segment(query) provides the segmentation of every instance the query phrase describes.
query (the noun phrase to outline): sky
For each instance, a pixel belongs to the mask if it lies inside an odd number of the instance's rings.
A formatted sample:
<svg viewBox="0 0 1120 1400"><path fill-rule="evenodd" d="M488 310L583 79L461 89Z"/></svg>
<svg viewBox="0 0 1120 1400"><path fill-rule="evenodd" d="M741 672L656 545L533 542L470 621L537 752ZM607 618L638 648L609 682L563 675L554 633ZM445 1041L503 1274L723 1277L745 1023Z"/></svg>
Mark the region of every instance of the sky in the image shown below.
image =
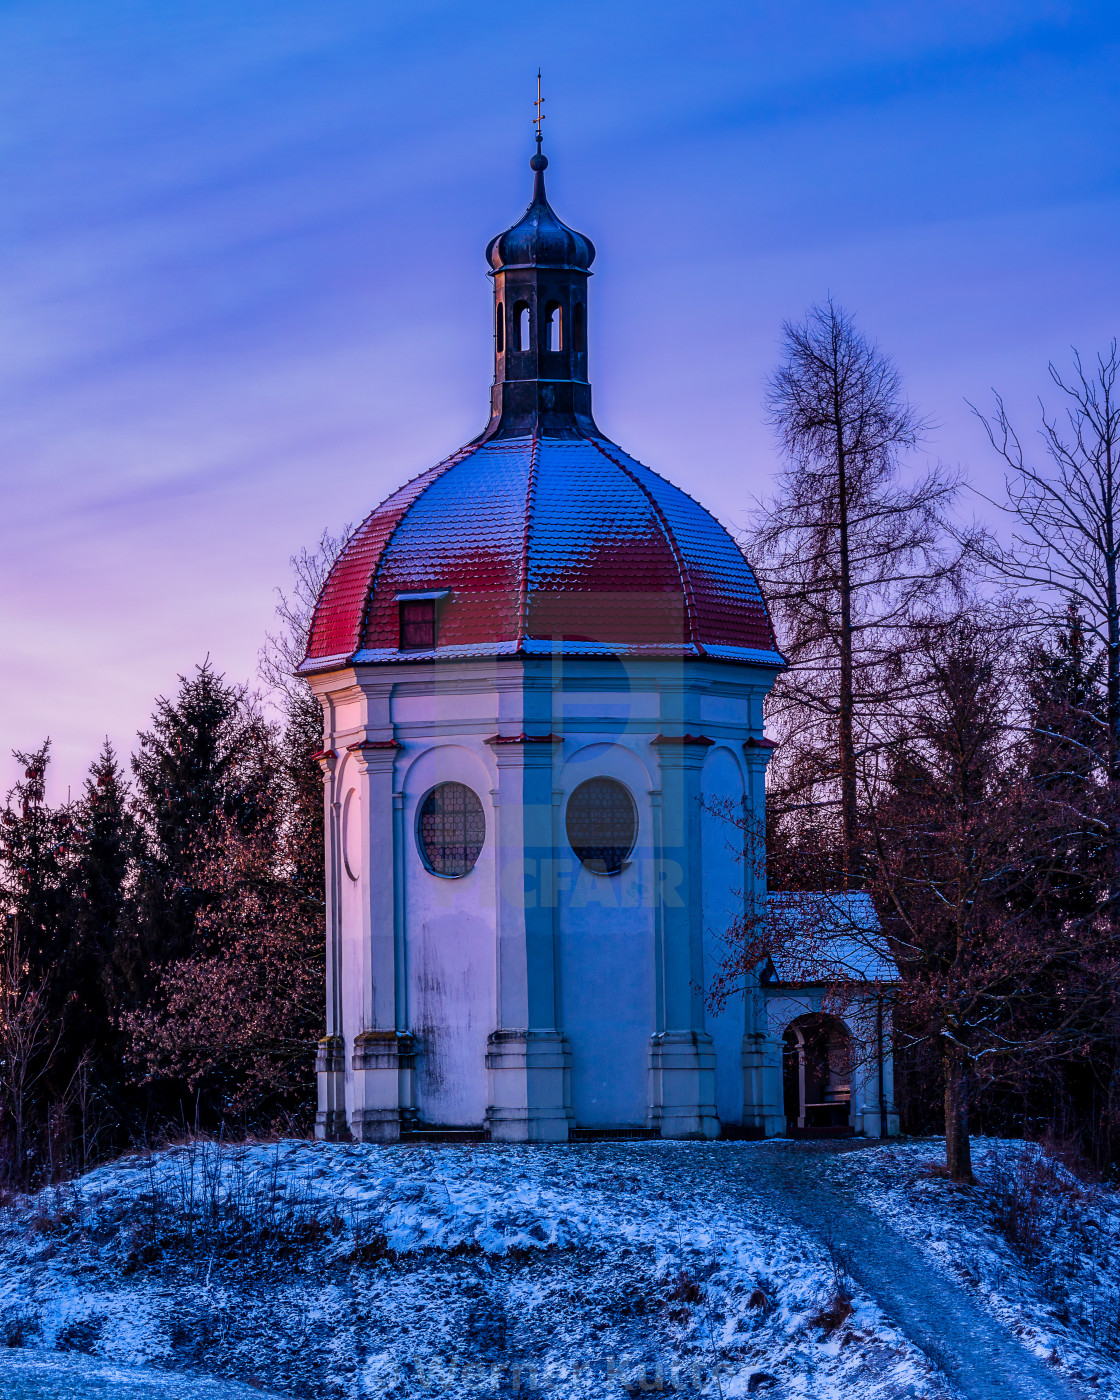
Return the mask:
<svg viewBox="0 0 1120 1400"><path fill-rule="evenodd" d="M232 679L251 680L291 554L366 514L390 491L482 430L492 374L490 292L482 250L528 203L536 68L543 68L551 204L598 246L589 315L590 369L600 429L739 530L779 464L761 402L784 322L832 294L899 365L908 395L935 423L924 451L996 491L1002 477L971 409L999 389L1030 437L1050 360L1067 365L1072 345L1090 355L1119 332L1120 8L1113 3L797 0L615 0L498 7L462 0L268 0L0 0L0 786L17 774L9 752L53 739L52 797L75 791L106 735L127 755L159 696L206 656Z"/></svg>

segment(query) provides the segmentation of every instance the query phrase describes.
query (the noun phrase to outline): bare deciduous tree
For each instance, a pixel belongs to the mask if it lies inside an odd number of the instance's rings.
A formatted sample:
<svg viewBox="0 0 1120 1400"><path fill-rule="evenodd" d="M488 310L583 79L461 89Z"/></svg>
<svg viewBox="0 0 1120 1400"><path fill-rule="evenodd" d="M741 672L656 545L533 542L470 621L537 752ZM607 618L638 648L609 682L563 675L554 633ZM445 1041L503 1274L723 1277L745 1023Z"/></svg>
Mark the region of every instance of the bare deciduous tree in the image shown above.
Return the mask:
<svg viewBox="0 0 1120 1400"><path fill-rule="evenodd" d="M0 967L0 1105L11 1130L12 1162L20 1185L24 1182L27 1162L28 1126L34 1120L37 1089L52 1070L62 1036L61 1025L53 1024L45 983L34 977L20 943L18 918L12 918Z"/></svg>
<svg viewBox="0 0 1120 1400"><path fill-rule="evenodd" d="M1050 892L1068 866L1069 851L1086 821L1100 823L1101 812L1068 800L1068 790L1041 782L1023 765L1011 643L998 614L985 618L980 603L928 630L909 664L916 672L913 702L890 755L891 774L872 807L869 825L873 844L871 886L902 975L902 993L915 1034L942 1048L947 1163L955 1181L971 1179L968 1125L969 1085L977 1078L991 1080L1026 1063L1058 1062L1083 1049L1114 1012L1119 950L1112 922L1097 905L1055 919ZM1108 789L1098 789L1100 808L1109 803Z"/></svg>
<svg viewBox="0 0 1120 1400"><path fill-rule="evenodd" d="M866 883L882 923L867 917L854 894L816 894L827 877L826 858L804 841L798 847L793 892L762 902L744 900L744 913L727 931L726 954L707 991L716 1010L772 960L786 981L823 985L827 1010L863 1009L864 1022L856 1041L873 1048L876 1038L869 1017L887 1001L906 1007L900 1046L934 1051L944 1072L944 1116L948 1165L955 1180L970 1180L969 1105L973 1085L1019 1084L1056 1071L1106 1036L1120 1011L1120 938L1107 912L1107 890L1092 898L1093 848L1079 856L1087 877L1070 898L1071 854L1085 844L1085 830L1105 826L1112 795L1108 786L1069 771L1065 746L1056 741L1045 754L1023 736L1021 653L1000 612L975 599L958 614L928 620L904 664L908 700L883 730L876 758L882 771L867 787L863 819ZM728 804L712 809L743 830L745 859L755 863L755 885L763 867L763 842L758 826Z"/></svg>
<svg viewBox="0 0 1120 1400"><path fill-rule="evenodd" d="M990 535L975 538L973 545L986 565L1006 581L1027 586L1041 598L1040 621L1047 624L1053 612L1063 613L1072 606L1099 640L1105 657L1110 780L1120 785L1120 394L1117 390L1118 348L1115 339L1090 370L1075 350L1073 377L1066 379L1051 363L1049 376L1066 403L1064 421L1042 409L1043 462L1032 462L1011 422L1003 399L997 393L995 414L990 418L974 408L995 448L1008 467L1005 501L991 502L1011 519L1011 539L1004 545Z"/></svg>
<svg viewBox="0 0 1120 1400"><path fill-rule="evenodd" d="M263 681L276 691L290 698L297 690L301 695L307 688L295 675L306 653L308 635L319 594L334 564L353 534L353 525L346 524L337 537L325 529L312 549L305 547L289 559L293 580L290 593L277 587L276 617L280 625L278 631L266 633L266 641L260 652L258 671Z"/></svg>
<svg viewBox="0 0 1120 1400"><path fill-rule="evenodd" d="M861 865L859 794L861 758L872 742L872 729L888 701L899 633L959 570L960 552L947 547L945 516L960 486L957 476L935 467L910 484L900 480L899 456L919 444L926 425L903 395L899 373L888 356L857 331L851 317L831 300L810 310L804 322L784 326L785 359L770 382L767 405L786 460L774 498L757 511L747 549L772 608L790 669L778 679L767 716L784 743L770 787L775 809L825 812L824 828L834 828L838 808L842 884L859 884Z"/></svg>

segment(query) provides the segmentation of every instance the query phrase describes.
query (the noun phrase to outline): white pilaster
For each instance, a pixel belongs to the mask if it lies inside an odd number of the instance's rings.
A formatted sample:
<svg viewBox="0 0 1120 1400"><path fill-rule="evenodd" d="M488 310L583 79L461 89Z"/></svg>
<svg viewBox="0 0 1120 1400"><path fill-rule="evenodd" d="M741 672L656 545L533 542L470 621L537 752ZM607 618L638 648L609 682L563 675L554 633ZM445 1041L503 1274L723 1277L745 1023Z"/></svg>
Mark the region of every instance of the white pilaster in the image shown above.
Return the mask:
<svg viewBox="0 0 1120 1400"><path fill-rule="evenodd" d="M342 1032L341 965L341 925L338 834L340 805L334 788L338 755L329 745L315 755L323 774L324 786L326 959L326 1034L320 1042L316 1059L317 1093L316 1135L319 1139L336 1140L350 1136L346 1119L345 1090L345 1043Z"/></svg>
<svg viewBox="0 0 1120 1400"><path fill-rule="evenodd" d="M682 716L676 716L671 732L654 737L661 773L657 861L659 868L657 913L661 959L659 1025L651 1039L649 1052L650 1124L664 1137L719 1137L720 1128L715 1106L715 1054L712 1038L705 1028L703 997L703 924L701 813L701 772L710 739L682 731Z"/></svg>
<svg viewBox="0 0 1120 1400"><path fill-rule="evenodd" d="M749 980L746 993L746 1020L742 1051L743 1079L743 1123L768 1137L782 1135L786 1130L782 1060L783 1042L770 1036L763 997L758 990L756 973ZM765 858L765 775L774 745L759 734L747 740L743 747L746 782L746 824L744 857L744 894L747 920L756 921L764 919L767 886Z"/></svg>
<svg viewBox="0 0 1120 1400"><path fill-rule="evenodd" d="M567 1140L571 1120L570 1051L558 1021L556 914L550 900L540 898L539 872L550 867L554 857L553 775L555 751L560 741L548 733L530 733L518 732L497 734L488 741L495 755L498 776L495 819L498 870L497 929L499 956L498 1026L489 1038L487 1056L489 1096L488 1124L492 1137L503 1140Z"/></svg>

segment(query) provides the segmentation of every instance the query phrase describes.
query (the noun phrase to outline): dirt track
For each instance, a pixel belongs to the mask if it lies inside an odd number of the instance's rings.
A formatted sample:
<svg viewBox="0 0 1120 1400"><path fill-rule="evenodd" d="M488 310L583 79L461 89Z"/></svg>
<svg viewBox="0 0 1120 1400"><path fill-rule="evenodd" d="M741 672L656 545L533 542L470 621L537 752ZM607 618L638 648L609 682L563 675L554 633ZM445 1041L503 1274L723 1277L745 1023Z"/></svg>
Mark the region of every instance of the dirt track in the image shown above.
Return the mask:
<svg viewBox="0 0 1120 1400"><path fill-rule="evenodd" d="M898 1327L938 1365L967 1400L1067 1400L1087 1394L1049 1371L995 1320L982 1311L962 1287L932 1270L911 1244L883 1223L850 1193L823 1179L817 1166L824 1156L854 1150L875 1150L866 1144L796 1143L758 1144L724 1162L717 1184L707 1180L702 1167L697 1173L700 1189L733 1190L765 1199L776 1215L786 1214L841 1254L852 1277L872 1296ZM694 1168L686 1167L677 1178L678 1188ZM690 1160L682 1154L681 1167Z"/></svg>

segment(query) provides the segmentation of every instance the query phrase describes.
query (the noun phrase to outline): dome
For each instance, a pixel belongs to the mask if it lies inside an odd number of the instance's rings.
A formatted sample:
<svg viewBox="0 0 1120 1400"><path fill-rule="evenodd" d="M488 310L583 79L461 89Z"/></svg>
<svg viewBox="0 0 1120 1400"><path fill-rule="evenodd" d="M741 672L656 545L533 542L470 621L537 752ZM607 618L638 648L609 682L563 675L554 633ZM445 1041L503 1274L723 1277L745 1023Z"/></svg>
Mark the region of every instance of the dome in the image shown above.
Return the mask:
<svg viewBox="0 0 1120 1400"><path fill-rule="evenodd" d="M490 423L476 440L394 493L365 520L337 561L320 594L302 669L305 674L355 664L548 654L699 657L781 667L763 596L742 553L725 529L693 499L607 441L593 421L588 371L588 268L595 254L590 241L561 223L545 199L543 155L538 134L533 200L522 220L487 246L494 291L494 368Z"/></svg>
<svg viewBox="0 0 1120 1400"><path fill-rule="evenodd" d="M311 628L305 674L350 664L533 655L688 657L781 666L770 620L753 572L729 533L693 499L602 437L558 438L534 436L477 440L406 485L377 507L352 537L323 586ZM440 602L434 648L400 650L400 600L425 595Z"/></svg>
<svg viewBox="0 0 1120 1400"><path fill-rule="evenodd" d="M544 172L548 163L547 158L538 153L531 162L535 174L533 198L521 220L508 230L492 239L486 250L486 259L494 271L515 267L542 267L587 270L594 259L595 250L591 240L562 223L551 208L545 195Z"/></svg>

